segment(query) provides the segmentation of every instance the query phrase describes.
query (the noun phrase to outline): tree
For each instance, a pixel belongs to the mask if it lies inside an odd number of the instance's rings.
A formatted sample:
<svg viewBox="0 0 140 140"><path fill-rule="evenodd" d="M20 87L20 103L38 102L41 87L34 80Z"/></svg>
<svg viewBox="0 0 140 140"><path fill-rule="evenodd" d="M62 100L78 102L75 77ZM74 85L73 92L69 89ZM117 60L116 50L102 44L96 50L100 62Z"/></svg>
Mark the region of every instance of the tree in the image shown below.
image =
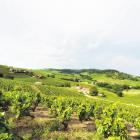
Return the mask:
<svg viewBox="0 0 140 140"><path fill-rule="evenodd" d="M0 73L0 77L3 77L4 76L3 73Z"/></svg>
<svg viewBox="0 0 140 140"><path fill-rule="evenodd" d="M90 95L94 96L98 96L98 91L97 87L93 86L90 88L90 93L89 91Z"/></svg>

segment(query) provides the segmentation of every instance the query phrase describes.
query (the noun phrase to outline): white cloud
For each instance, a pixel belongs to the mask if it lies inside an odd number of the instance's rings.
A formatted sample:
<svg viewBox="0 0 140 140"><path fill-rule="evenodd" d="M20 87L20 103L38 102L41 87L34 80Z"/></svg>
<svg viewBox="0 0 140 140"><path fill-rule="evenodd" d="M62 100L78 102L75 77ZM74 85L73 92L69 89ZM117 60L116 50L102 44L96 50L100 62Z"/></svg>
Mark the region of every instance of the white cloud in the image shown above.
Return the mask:
<svg viewBox="0 0 140 140"><path fill-rule="evenodd" d="M116 68L127 72L140 74L138 69L137 71L137 66L139 63L140 58L138 54L140 50L139 46L140 44L140 20L139 16L140 10L139 8L140 4L140 0L119 0L115 1L109 0L53 0L43 0L39 1L37 0L6 0L4 1L0 1L0 63L3 64L12 65L22 67L37 67L80 68ZM121 55L125 58L120 58Z"/></svg>

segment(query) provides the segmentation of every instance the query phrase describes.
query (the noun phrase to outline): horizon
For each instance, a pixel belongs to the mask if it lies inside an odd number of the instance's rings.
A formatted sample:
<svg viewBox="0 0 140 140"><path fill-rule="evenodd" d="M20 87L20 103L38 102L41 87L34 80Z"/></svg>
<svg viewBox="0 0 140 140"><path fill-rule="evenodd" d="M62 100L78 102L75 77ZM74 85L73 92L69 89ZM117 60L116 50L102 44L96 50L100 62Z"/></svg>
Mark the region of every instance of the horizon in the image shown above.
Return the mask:
<svg viewBox="0 0 140 140"><path fill-rule="evenodd" d="M108 70L117 71L121 73L123 73L134 76L138 76L139 78L140 75L137 75L125 72L115 69L105 69L91 68L80 68L76 69L68 68L52 68L50 67L46 68L48 67L38 68L34 68L24 67L20 67L16 66L18 67L14 66L0 64L0 66L5 66L14 68L21 69L35 70L95 70L104 71Z"/></svg>
<svg viewBox="0 0 140 140"><path fill-rule="evenodd" d="M0 64L22 68L41 69L47 68L66 69L98 69L102 70L111 69L134 75L140 75L140 29L140 20L139 16L140 10L140 0L120 0L116 1L108 0L104 1L104 0L79 0L75 1L57 0L48 1L28 0L21 1L17 0L12 1L8 0L4 1L0 1L0 20L1 18L0 27Z"/></svg>

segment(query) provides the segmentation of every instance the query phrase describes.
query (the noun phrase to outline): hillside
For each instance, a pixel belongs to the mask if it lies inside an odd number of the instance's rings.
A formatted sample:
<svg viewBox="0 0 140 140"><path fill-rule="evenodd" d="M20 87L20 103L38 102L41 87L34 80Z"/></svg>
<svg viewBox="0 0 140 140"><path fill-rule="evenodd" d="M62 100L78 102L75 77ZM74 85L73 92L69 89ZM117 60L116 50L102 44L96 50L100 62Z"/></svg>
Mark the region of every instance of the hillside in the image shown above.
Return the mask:
<svg viewBox="0 0 140 140"><path fill-rule="evenodd" d="M4 140L9 139L17 139L50 140L48 139L57 140L99 140L110 139L115 140L140 139L139 135L140 127L140 119L139 115L140 109L140 77L120 72L116 70L80 69L82 70L60 69L47 69L35 70L10 67L0 65L0 125L2 128L0 131L0 139Z"/></svg>
<svg viewBox="0 0 140 140"><path fill-rule="evenodd" d="M119 101L127 103L135 104L136 105L140 105L139 98L140 100L140 94L133 94L133 92L135 92L140 93L140 78L139 76L135 76L117 71L115 70L107 70L87 69L79 70L61 69L63 70L55 69L51 69L47 70L38 70L34 71L36 72L43 75L47 77L50 77L45 81L47 82L48 80L50 85L51 78L50 80L51 75L53 77L52 82L53 80L53 84L55 84L54 81L63 81L71 83L71 86L75 86L78 85L82 87L80 88L86 88L90 89L93 86L97 88L100 95L100 93L103 93L105 95L104 100ZM98 96L96 97L100 98L102 97ZM64 86L62 85L57 85L60 86ZM129 95L127 94L128 92L129 94Z"/></svg>

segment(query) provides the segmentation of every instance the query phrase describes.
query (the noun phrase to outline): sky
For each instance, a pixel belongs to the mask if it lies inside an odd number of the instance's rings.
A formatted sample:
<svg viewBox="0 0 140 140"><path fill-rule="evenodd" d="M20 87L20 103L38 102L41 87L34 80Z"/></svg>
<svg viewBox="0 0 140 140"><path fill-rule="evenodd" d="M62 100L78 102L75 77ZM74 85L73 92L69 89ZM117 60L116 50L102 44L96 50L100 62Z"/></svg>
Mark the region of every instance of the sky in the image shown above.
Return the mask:
<svg viewBox="0 0 140 140"><path fill-rule="evenodd" d="M140 0L0 0L0 64L19 67L30 68L60 68L83 69L87 68L106 69L115 69L135 75L140 75Z"/></svg>

